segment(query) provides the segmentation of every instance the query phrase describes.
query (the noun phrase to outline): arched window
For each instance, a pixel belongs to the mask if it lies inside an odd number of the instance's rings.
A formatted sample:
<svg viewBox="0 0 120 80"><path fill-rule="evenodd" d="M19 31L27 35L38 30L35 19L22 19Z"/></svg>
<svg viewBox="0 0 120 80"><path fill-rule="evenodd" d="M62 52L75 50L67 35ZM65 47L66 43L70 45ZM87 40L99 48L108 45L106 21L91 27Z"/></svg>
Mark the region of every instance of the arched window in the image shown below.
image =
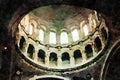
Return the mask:
<svg viewBox="0 0 120 80"><path fill-rule="evenodd" d="M81 52L80 50L75 50L74 53L74 58L78 58L82 57Z"/></svg>
<svg viewBox="0 0 120 80"><path fill-rule="evenodd" d="M50 65L55 66L57 65L57 54L53 52L51 53L50 54L50 58L49 56L50 64Z"/></svg>
<svg viewBox="0 0 120 80"><path fill-rule="evenodd" d="M76 64L82 61L82 55L80 50L75 50L74 53L75 62Z"/></svg>
<svg viewBox="0 0 120 80"><path fill-rule="evenodd" d="M55 44L56 44L56 33L52 32L50 32L50 37L49 42Z"/></svg>
<svg viewBox="0 0 120 80"><path fill-rule="evenodd" d="M88 30L88 26L85 24L83 28L85 36L87 36L89 31Z"/></svg>
<svg viewBox="0 0 120 80"><path fill-rule="evenodd" d="M69 53L65 52L62 54L62 58L63 64L70 64L70 58Z"/></svg>
<svg viewBox="0 0 120 80"><path fill-rule="evenodd" d="M39 40L42 41L44 40L44 32L41 28L39 31Z"/></svg>
<svg viewBox="0 0 120 80"><path fill-rule="evenodd" d="M33 56L34 48L35 47L31 44L30 43L27 51L29 57L32 58Z"/></svg>
<svg viewBox="0 0 120 80"><path fill-rule="evenodd" d="M20 40L19 47L22 51L22 49L23 47L25 42L25 38L22 36Z"/></svg>
<svg viewBox="0 0 120 80"><path fill-rule="evenodd" d="M44 63L45 61L45 52L43 50L39 50L38 55L38 59L39 57L40 61Z"/></svg>
<svg viewBox="0 0 120 80"><path fill-rule="evenodd" d="M33 27L32 23L29 27L29 34L32 35L33 33Z"/></svg>
<svg viewBox="0 0 120 80"><path fill-rule="evenodd" d="M87 58L89 58L93 56L93 51L91 45L90 44L85 47L85 51L87 56Z"/></svg>
<svg viewBox="0 0 120 80"><path fill-rule="evenodd" d="M50 54L50 61L57 61L57 54L53 52L51 53Z"/></svg>
<svg viewBox="0 0 120 80"><path fill-rule="evenodd" d="M74 42L78 40L79 40L79 36L77 28L76 30L75 28L72 32L72 37Z"/></svg>
<svg viewBox="0 0 120 80"><path fill-rule="evenodd" d="M106 40L107 38L107 33L105 29L106 28L102 28L102 35Z"/></svg>
<svg viewBox="0 0 120 80"><path fill-rule="evenodd" d="M99 51L103 48L102 47L101 41L98 36L95 40L95 43L98 51Z"/></svg>
<svg viewBox="0 0 120 80"><path fill-rule="evenodd" d="M95 29L97 25L96 26L96 22L94 18L93 21L93 25Z"/></svg>
<svg viewBox="0 0 120 80"><path fill-rule="evenodd" d="M68 37L67 32L62 32L60 36L60 43L63 44L68 43Z"/></svg>

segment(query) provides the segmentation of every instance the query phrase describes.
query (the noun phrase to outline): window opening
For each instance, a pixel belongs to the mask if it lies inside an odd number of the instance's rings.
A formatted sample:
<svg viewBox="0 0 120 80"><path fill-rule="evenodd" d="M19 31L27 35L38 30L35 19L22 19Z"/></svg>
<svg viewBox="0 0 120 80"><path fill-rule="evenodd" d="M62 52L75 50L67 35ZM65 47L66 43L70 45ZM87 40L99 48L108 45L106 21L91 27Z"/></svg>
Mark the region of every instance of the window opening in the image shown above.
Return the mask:
<svg viewBox="0 0 120 80"><path fill-rule="evenodd" d="M24 48L25 38L22 36L20 40L19 46L20 44L20 48L22 51L23 46Z"/></svg>
<svg viewBox="0 0 120 80"><path fill-rule="evenodd" d="M50 32L50 38L49 42L55 44L56 44L56 33L52 32Z"/></svg>
<svg viewBox="0 0 120 80"><path fill-rule="evenodd" d="M27 52L29 57L32 58L33 56L34 49L33 45L29 44L29 46Z"/></svg>
<svg viewBox="0 0 120 80"><path fill-rule="evenodd" d="M39 50L38 54L39 60L40 58L42 62L45 62L45 52L43 50Z"/></svg>
<svg viewBox="0 0 120 80"><path fill-rule="evenodd" d="M95 29L97 25L96 26L96 22L94 18L93 20L93 24Z"/></svg>
<svg viewBox="0 0 120 80"><path fill-rule="evenodd" d="M51 53L50 54L50 61L57 61L57 54L53 52Z"/></svg>
<svg viewBox="0 0 120 80"><path fill-rule="evenodd" d="M29 34L32 35L33 31L33 27L32 23L29 27Z"/></svg>
<svg viewBox="0 0 120 80"><path fill-rule="evenodd" d="M93 52L92 47L91 45L87 45L85 48L85 53L86 51L87 58L89 58L93 56Z"/></svg>
<svg viewBox="0 0 120 80"><path fill-rule="evenodd" d="M107 33L105 29L106 28L102 28L102 35L106 40L107 38Z"/></svg>
<svg viewBox="0 0 120 80"><path fill-rule="evenodd" d="M78 40L79 40L78 30L76 29L75 28L72 32L72 37L74 42Z"/></svg>
<svg viewBox="0 0 120 80"><path fill-rule="evenodd" d="M68 37L67 32L62 32L60 36L60 40L61 44L69 43L68 42Z"/></svg>
<svg viewBox="0 0 120 80"><path fill-rule="evenodd" d="M102 47L101 41L98 36L95 40L95 43L98 51L99 51L103 48Z"/></svg>
<svg viewBox="0 0 120 80"><path fill-rule="evenodd" d="M88 30L88 26L85 24L83 28L85 36L87 36L89 31Z"/></svg>
<svg viewBox="0 0 120 80"><path fill-rule="evenodd" d="M82 55L80 50L75 50L74 52L75 64L80 63L78 62L82 62Z"/></svg>
<svg viewBox="0 0 120 80"><path fill-rule="evenodd" d="M75 60L77 58L82 58L81 51L79 50L75 50L74 52L74 56Z"/></svg>
<svg viewBox="0 0 120 80"><path fill-rule="evenodd" d="M69 53L65 52L62 54L62 58L63 64L70 64L70 60Z"/></svg>
<svg viewBox="0 0 120 80"><path fill-rule="evenodd" d="M39 40L42 41L44 40L44 32L41 28L39 31Z"/></svg>

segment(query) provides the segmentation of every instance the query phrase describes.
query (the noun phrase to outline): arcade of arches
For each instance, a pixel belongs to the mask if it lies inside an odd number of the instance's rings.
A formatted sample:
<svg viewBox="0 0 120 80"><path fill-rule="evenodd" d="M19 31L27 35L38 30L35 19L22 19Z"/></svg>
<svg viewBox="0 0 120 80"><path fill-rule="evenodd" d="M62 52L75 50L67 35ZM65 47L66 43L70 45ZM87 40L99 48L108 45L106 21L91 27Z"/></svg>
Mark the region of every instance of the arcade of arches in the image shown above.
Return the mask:
<svg viewBox="0 0 120 80"><path fill-rule="evenodd" d="M96 1L91 0L91 1L87 0L83 1L84 0L78 0L75 2L72 0L54 0L50 2L49 0L33 0L29 1L25 0L20 1L14 0L8 0L5 2L2 0L0 3L0 8L2 12L0 12L0 38L1 36L0 43L0 80L118 80L120 79L118 70L120 69L119 61L120 43L120 37L119 32L120 34L119 22L119 18L116 18L119 12L113 10L114 4L118 4L113 2L113 6L106 0ZM110 6L112 10L109 10L106 4ZM116 12L116 14L112 13L112 11ZM105 1L109 3L105 3Z"/></svg>
<svg viewBox="0 0 120 80"><path fill-rule="evenodd" d="M53 6L47 6L38 8L32 11L23 17L19 24L18 25L18 30L16 38L17 41L16 42L22 54L31 61L32 61L39 65L47 67L56 68L66 68L70 67L79 66L88 62L99 55L105 47L105 46L107 43L108 33L108 29L105 23L105 21L99 13L98 13L94 10L84 9L86 8L80 9L82 8L75 10L76 7L74 6L62 5L58 7L60 8L55 9ZM69 15L66 11L66 9L71 9L74 11L69 12ZM47 11L48 9L50 13L48 14L46 13ZM65 9L63 9L63 7L68 7ZM84 12L84 15L81 13ZM61 17L64 16L66 17ZM62 10L62 14L61 12Z"/></svg>

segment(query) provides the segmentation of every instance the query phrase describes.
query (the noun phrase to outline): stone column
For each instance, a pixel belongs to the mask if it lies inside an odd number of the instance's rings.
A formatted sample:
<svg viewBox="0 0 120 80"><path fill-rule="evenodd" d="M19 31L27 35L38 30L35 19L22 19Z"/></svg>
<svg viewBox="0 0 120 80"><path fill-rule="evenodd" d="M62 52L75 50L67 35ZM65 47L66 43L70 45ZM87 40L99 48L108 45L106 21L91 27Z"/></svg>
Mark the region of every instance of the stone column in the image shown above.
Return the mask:
<svg viewBox="0 0 120 80"><path fill-rule="evenodd" d="M27 56L27 52L29 45L28 41L27 43L26 41L23 45L23 46L22 50L25 56Z"/></svg>
<svg viewBox="0 0 120 80"><path fill-rule="evenodd" d="M93 52L93 56L97 55L98 51L94 41L96 37L93 37L91 40L91 45Z"/></svg>
<svg viewBox="0 0 120 80"><path fill-rule="evenodd" d="M98 52L95 44L93 40L92 43L92 44L93 56L96 56Z"/></svg>
<svg viewBox="0 0 120 80"><path fill-rule="evenodd" d="M49 57L48 53L45 57L45 65L48 66L49 66Z"/></svg>
<svg viewBox="0 0 120 80"><path fill-rule="evenodd" d="M49 51L47 51L45 57L45 65L48 66L49 66L49 58L50 54L49 56Z"/></svg>
<svg viewBox="0 0 120 80"><path fill-rule="evenodd" d="M58 55L57 67L58 66L62 66L62 62L61 55Z"/></svg>
<svg viewBox="0 0 120 80"><path fill-rule="evenodd" d="M75 65L75 60L73 56L73 52L71 50L70 52L70 65L73 66Z"/></svg>
<svg viewBox="0 0 120 80"><path fill-rule="evenodd" d="M81 48L82 58L82 62L85 62L87 60L87 56L85 52L85 48Z"/></svg>
<svg viewBox="0 0 120 80"><path fill-rule="evenodd" d="M35 48L33 55L33 59L36 63L38 59L38 50L36 45Z"/></svg>

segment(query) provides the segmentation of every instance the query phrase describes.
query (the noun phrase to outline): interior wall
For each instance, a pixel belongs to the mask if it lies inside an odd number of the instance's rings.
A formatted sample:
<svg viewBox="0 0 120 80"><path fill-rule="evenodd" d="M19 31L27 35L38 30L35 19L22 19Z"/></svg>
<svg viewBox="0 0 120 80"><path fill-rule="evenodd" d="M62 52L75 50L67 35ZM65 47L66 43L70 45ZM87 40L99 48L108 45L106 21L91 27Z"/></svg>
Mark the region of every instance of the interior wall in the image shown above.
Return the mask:
<svg viewBox="0 0 120 80"><path fill-rule="evenodd" d="M16 53L15 49L15 45L13 45L14 44L16 29L19 22L25 14L29 12L31 10L37 7L55 3L58 4L70 4L82 7L84 7L97 10L97 11L106 15L107 17L107 21L111 24L109 28L110 30L110 40L109 44L110 44L108 47L111 47L118 38L119 40L118 36L120 35L120 26L119 28L120 22L120 18L119 13L120 15L119 6L120 1L118 0L81 0L73 1L75 0L52 0L54 1L46 0L9 0L1 0L0 3L0 40L0 46L2 46L3 45L8 47L8 49L6 50L2 50L1 48L2 53L2 57L1 62L2 60L2 66L0 70L0 79L3 80L15 80L19 79L24 80L28 79L27 76L31 77L33 76L33 72L32 71L27 73L28 72L22 72L26 66L22 67L23 68L17 67L18 65L17 59L21 59L20 57L16 58L16 56L20 56ZM95 80L98 80L99 78L100 71L103 64L99 63L93 67L91 67L84 72L84 71L79 72L81 73L71 74L66 74L61 76L67 76L72 77L76 76L77 78L77 79L81 77L85 79L86 79L86 75L89 73L91 73L92 76L94 76ZM38 71L34 74L42 75L46 73L39 73L39 71ZM104 58L100 61L103 62L105 58L106 57L102 57ZM20 76L19 73L20 72L16 73L17 71L21 71L21 72ZM25 64L22 62L23 64L19 64L21 65L23 65ZM109 76L108 73L107 76ZM13 51L10 50L12 49ZM22 61L24 60L19 60ZM111 4L112 2L112 6ZM108 48L110 49L112 48ZM11 46L12 44L12 47Z"/></svg>

